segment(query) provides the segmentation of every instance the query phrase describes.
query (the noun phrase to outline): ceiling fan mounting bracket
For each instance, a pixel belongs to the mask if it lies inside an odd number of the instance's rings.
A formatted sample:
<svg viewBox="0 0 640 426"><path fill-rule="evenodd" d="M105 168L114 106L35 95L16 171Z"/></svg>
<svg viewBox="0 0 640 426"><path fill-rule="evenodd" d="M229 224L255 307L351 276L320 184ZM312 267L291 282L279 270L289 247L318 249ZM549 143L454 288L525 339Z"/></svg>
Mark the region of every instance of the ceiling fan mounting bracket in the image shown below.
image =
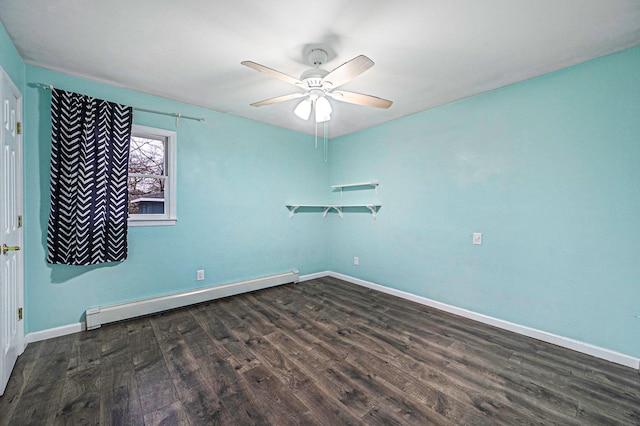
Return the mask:
<svg viewBox="0 0 640 426"><path fill-rule="evenodd" d="M322 49L314 49L309 52L308 57L309 63L314 66L318 67L326 62L328 58L328 55L326 51Z"/></svg>

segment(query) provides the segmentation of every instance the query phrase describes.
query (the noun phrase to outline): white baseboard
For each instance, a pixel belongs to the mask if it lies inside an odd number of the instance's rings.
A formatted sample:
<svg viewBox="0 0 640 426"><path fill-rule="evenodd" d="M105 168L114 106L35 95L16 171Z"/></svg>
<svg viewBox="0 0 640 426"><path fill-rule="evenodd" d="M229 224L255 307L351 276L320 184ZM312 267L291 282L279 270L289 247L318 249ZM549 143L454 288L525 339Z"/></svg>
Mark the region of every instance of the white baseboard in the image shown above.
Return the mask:
<svg viewBox="0 0 640 426"><path fill-rule="evenodd" d="M297 270L288 272L250 279L222 285L216 285L152 298L136 300L124 303L90 308L85 311L86 328L90 330L101 327L101 325L184 307L195 304L276 286L299 281L299 274Z"/></svg>
<svg viewBox="0 0 640 426"><path fill-rule="evenodd" d="M28 333L24 339L24 347L31 343L58 337L87 330L86 321L34 332ZM235 285L219 286L215 291L227 290L224 294L219 294L216 296L231 296L254 290L257 288L248 288ZM330 270L298 276L298 282L301 282L324 277L332 274Z"/></svg>
<svg viewBox="0 0 640 426"><path fill-rule="evenodd" d="M331 271L322 271L324 272L320 272L309 274L299 276L299 282L307 281L324 277L329 276L331 275Z"/></svg>
<svg viewBox="0 0 640 426"><path fill-rule="evenodd" d="M635 357L572 339L492 317L416 295L346 275L329 271L326 275L408 300L496 327L559 346L632 368L640 370L640 358Z"/></svg>
<svg viewBox="0 0 640 426"><path fill-rule="evenodd" d="M95 329L104 323L127 318L130 313L131 317L175 308L218 298L231 296L287 283L291 281L298 282L298 270L290 272L233 283L214 287L197 289L175 295L157 298L151 303L152 308L145 306L144 310L137 309L132 315L127 307L125 314L119 313L114 317L108 313L102 318L95 318L97 308L89 309L94 315L93 322L86 321L34 332L27 334L24 339L24 347L31 343L87 330L87 323ZM326 272L319 276L327 276Z"/></svg>
<svg viewBox="0 0 640 426"><path fill-rule="evenodd" d="M85 330L85 326L84 322L81 322L53 328L30 333L25 336L25 346L38 341L45 340L66 335L75 333L80 332Z"/></svg>
<svg viewBox="0 0 640 426"><path fill-rule="evenodd" d="M330 276L339 279L418 303L509 331L569 349L632 368L640 371L640 358L624 354L572 339L492 317L399 290L331 271L325 271L299 276L299 282ZM24 340L25 346L30 343L57 337L86 330L85 323L76 323L27 334Z"/></svg>

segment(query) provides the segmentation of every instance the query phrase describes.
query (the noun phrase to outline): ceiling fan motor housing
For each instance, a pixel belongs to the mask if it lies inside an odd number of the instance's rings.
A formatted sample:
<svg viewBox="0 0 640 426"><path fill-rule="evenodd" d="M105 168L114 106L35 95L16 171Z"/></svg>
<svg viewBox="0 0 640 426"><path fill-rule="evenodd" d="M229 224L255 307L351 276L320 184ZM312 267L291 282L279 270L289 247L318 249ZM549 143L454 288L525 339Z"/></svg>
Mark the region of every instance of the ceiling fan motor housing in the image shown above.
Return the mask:
<svg viewBox="0 0 640 426"><path fill-rule="evenodd" d="M312 68L302 73L300 79L304 84L306 90L316 89L320 89L327 92L331 88L327 82L323 82L323 78L328 74L328 71L323 70L319 68Z"/></svg>

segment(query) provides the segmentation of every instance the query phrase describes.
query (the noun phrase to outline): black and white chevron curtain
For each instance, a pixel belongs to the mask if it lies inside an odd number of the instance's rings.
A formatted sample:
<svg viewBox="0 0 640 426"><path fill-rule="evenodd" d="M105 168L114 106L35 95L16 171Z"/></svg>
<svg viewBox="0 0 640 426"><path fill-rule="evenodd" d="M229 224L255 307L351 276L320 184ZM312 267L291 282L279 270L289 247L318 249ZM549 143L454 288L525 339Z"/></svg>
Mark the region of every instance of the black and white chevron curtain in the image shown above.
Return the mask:
<svg viewBox="0 0 640 426"><path fill-rule="evenodd" d="M87 265L125 260L127 256L127 182L129 147L132 123L132 108L83 95L53 88L51 106L52 128L51 172L50 188L51 192L51 208L49 217L47 242L48 248L47 262L54 264Z"/></svg>

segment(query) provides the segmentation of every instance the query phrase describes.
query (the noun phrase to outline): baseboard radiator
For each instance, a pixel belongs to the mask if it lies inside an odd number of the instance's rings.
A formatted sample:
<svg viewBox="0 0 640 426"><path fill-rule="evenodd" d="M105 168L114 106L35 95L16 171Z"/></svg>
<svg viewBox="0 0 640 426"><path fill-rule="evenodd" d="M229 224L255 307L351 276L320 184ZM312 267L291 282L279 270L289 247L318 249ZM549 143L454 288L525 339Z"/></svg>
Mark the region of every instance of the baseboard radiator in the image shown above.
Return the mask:
<svg viewBox="0 0 640 426"><path fill-rule="evenodd" d="M89 308L85 312L87 330L99 328L101 325L156 313L217 299L276 286L289 283L297 283L299 279L299 273L296 269L290 272L263 277L216 286L196 289L164 296L101 307Z"/></svg>

